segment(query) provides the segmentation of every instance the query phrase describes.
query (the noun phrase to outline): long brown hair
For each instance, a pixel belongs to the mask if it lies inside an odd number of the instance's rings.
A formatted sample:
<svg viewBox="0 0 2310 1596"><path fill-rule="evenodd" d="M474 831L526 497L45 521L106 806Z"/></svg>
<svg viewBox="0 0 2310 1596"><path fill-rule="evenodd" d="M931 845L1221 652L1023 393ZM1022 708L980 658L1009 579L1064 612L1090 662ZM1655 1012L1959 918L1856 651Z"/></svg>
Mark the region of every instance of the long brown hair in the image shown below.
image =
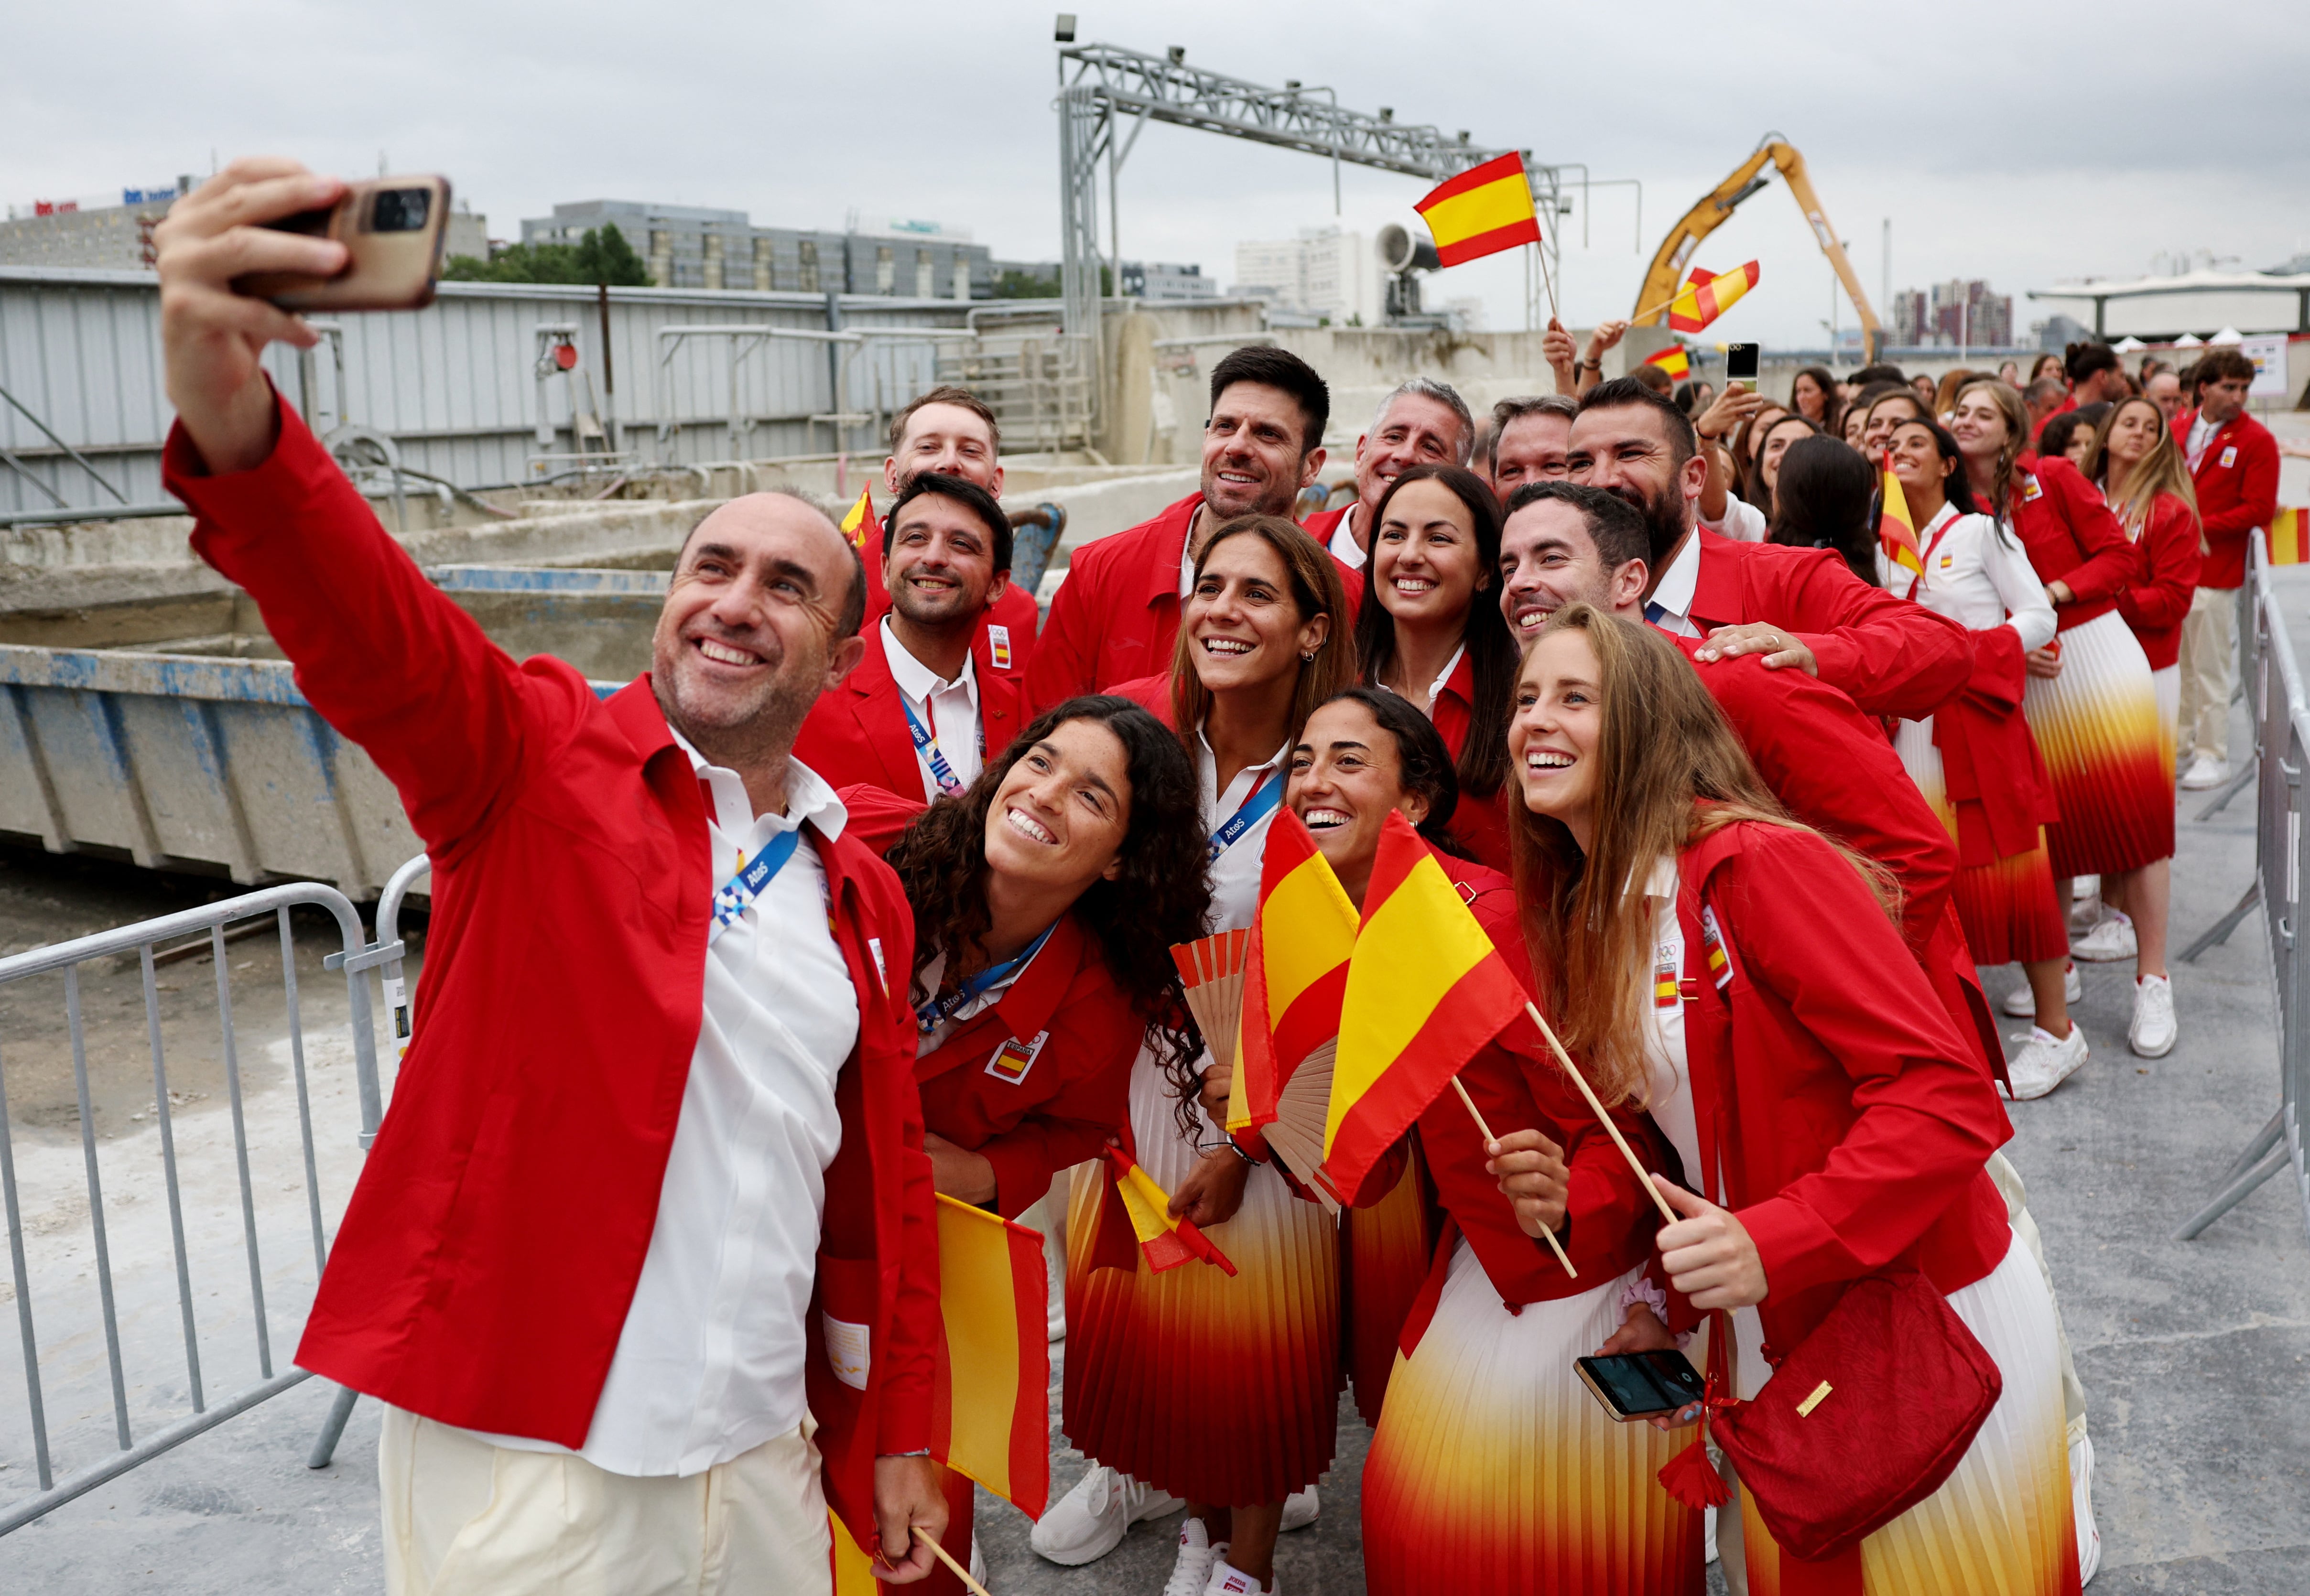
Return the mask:
<svg viewBox="0 0 2310 1596"><path fill-rule="evenodd" d="M1961 403L1967 396L1976 392L1984 393L1997 409L2005 424L2007 435L1994 467L1988 504L1981 510L2001 523L2010 520L2015 470L2019 452L2028 445L2029 434L2028 404L2017 389L1993 378L1981 378L1967 384L1958 392L1953 403Z"/></svg>
<svg viewBox="0 0 2310 1596"><path fill-rule="evenodd" d="M2171 494L2188 506L2194 518L2198 514L2193 481L2184 455L2159 412L2152 444L2141 461L2129 471L2122 486L2110 484L2108 441L2117 418L2130 406L2145 405L2157 412L2153 401L2134 395L2116 403L2101 422L2086 464L2086 477L2102 487L2113 510L2130 533L2139 538L2160 494Z"/></svg>
<svg viewBox="0 0 2310 1596"><path fill-rule="evenodd" d="M1691 666L1663 635L1583 602L1560 607L1539 636L1580 630L1594 655L1600 709L1591 847L1584 853L1562 822L1515 805L1510 825L1514 876L1525 935L1545 1006L1554 1012L1567 1049L1585 1058L1588 1078L1608 1104L1643 1099L1648 1079L1642 1016L1651 995L1653 924L1640 906L1654 867L1725 824L1745 820L1801 829L1759 776L1743 747ZM1881 868L1842 849L1889 906L1898 892Z"/></svg>
<svg viewBox="0 0 2310 1596"><path fill-rule="evenodd" d="M1248 515L1226 522L1211 535L1195 561L1194 577L1199 582L1213 551L1230 537L1253 535L1273 549L1286 568L1293 601L1302 626L1320 614L1331 618L1325 638L1312 661L1300 664L1286 738L1294 741L1316 707L1357 681L1353 625L1338 566L1327 551L1298 525L1277 516ZM1199 677L1182 603L1182 617L1172 661L1172 696L1175 724L1181 740L1190 747L1211 705L1211 695Z"/></svg>

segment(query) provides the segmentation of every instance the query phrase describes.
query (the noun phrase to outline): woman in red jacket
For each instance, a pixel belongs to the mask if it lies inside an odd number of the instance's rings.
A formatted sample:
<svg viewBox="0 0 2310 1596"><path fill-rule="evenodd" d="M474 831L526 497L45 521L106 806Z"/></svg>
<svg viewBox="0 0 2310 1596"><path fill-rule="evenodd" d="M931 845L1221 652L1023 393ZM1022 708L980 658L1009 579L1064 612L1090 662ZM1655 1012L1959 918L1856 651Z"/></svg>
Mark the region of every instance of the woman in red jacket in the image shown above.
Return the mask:
<svg viewBox="0 0 2310 1596"><path fill-rule="evenodd" d="M2201 565L2201 530L2193 481L2181 450L2153 401L2137 396L2118 402L2099 429L2086 468L2138 551L2136 579L2116 595L2118 611L2133 632L2150 665L2158 714L2160 769L2172 773L2177 759L2182 626L2192 607ZM2114 912L2074 944L2077 958L2097 960L2137 962L2136 995L2129 1041L2137 1054L2155 1058L2170 1052L2176 1036L2166 958L2171 860L2160 859L2132 875L2104 880L2101 898Z"/></svg>
<svg viewBox="0 0 2310 1596"><path fill-rule="evenodd" d="M1518 649L1495 598L1500 538L1499 500L1476 475L1458 467L1429 464L1409 468L1392 483L1374 513L1369 594L1358 617L1355 642L1365 681L1404 697L1431 719L1452 752L1460 794L1455 830L1473 857L1497 871L1507 868L1507 721Z"/></svg>
<svg viewBox="0 0 2310 1596"><path fill-rule="evenodd" d="M1365 1581L1376 1596L1613 1592L1618 1596L1672 1596L1698 1586L1701 1518L1664 1495L1654 1477L1682 1443L1645 1427L1614 1424L1581 1386L1571 1360L1597 1350L1640 1300L1652 1228L1640 1187L1608 1136L1585 1133L1591 1117L1529 1027L1479 1052L1459 1077L1499 1141L1489 1149L1455 1093L1446 1091L1420 1118L1396 1154L1372 1171L1349 1215L1351 1346L1381 1340L1393 1364L1361 1479ZM1359 910L1386 816L1398 810L1414 823L1512 969L1530 968L1515 896L1505 875L1451 854L1446 828L1457 798L1454 776L1437 733L1399 698L1366 688L1333 699L1312 715L1294 754L1289 799ZM1444 1218L1417 1270L1387 1269L1393 1210L1426 1174ZM1516 1199L1552 1214L1579 1276L1573 1278L1518 1222ZM1648 1146L1641 1115L1630 1108L1620 1121L1631 1141ZM1533 1481L1553 1479L1568 1488L1533 1490Z"/></svg>
<svg viewBox="0 0 2310 1596"><path fill-rule="evenodd" d="M2031 653L2023 709L2052 778L2060 819L2046 828L2058 904L2069 904L2071 877L2096 873L2123 898L2136 874L2171 857L2175 845L2172 766L2161 762L2156 696L2148 658L2117 608L2117 597L2136 584L2141 563L2136 549L2097 490L2065 459L2042 455L2025 469L2017 458L2026 435L2027 412L2020 396L2003 384L1984 380L1961 390L1951 424L1976 501L1995 507L2018 534L2057 615L2055 645ZM2067 1048L2048 1051L2011 1081L2015 1097L2041 1097L2086 1061L2082 1033L2072 1027Z"/></svg>
<svg viewBox="0 0 2310 1596"><path fill-rule="evenodd" d="M1689 1190L1661 1184L1680 1219L1655 1238L1669 1283L1698 1311L1730 1310L1732 1333L1715 1360L1739 1397L1751 1398L1837 1304L1846 1284L1892 1267L1920 1268L2000 1367L2003 1392L1955 1471L1933 1495L1870 1535L1847 1557L1842 1588L1888 1593L2002 1592L2063 1596L2079 1589L2052 1302L2026 1248L2013 1247L2004 1204L1983 1164L2010 1131L1992 1089L1910 957L1886 906L1880 872L1779 811L1698 680L1663 637L1582 603L1559 611L1526 655L1510 738L1527 808L1513 832L1527 934L1563 1037L1606 1102L1643 1102L1680 1159ZM1728 1559L1743 1544L1750 1590L1781 1589L1783 1559L1751 1504L1720 1516L1719 1547ZM1666 1345L1669 1334L1639 1305L1618 1344ZM1520 1198L1519 1219L1546 1224L1550 1211Z"/></svg>

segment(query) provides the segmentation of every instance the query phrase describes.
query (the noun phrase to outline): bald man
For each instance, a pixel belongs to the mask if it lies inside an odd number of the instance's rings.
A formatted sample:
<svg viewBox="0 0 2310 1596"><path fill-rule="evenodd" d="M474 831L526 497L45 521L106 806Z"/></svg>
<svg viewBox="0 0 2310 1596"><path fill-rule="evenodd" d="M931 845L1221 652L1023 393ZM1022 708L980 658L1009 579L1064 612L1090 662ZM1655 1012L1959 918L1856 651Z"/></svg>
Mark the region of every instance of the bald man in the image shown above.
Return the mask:
<svg viewBox="0 0 2310 1596"><path fill-rule="evenodd" d="M279 160L241 160L175 206L157 234L168 392L178 413L163 457L167 485L195 511L195 551L253 596L311 705L393 780L433 863L434 929L416 1010L424 1019L324 1271L297 1363L386 1404L379 1458L389 1592L830 1591L829 1505L905 1583L926 1575L947 1515L930 1458L937 1281L934 1207L913 1074L912 917L893 874L852 837L833 789L790 753L804 715L857 664L865 585L856 555L824 513L794 495L752 494L716 509L684 542L654 636L652 670L606 700L559 659L513 662L418 570L266 378L258 359L269 341L311 346L310 328L231 285L252 270L330 275L343 266L343 246L261 224L336 201L344 185Z"/></svg>

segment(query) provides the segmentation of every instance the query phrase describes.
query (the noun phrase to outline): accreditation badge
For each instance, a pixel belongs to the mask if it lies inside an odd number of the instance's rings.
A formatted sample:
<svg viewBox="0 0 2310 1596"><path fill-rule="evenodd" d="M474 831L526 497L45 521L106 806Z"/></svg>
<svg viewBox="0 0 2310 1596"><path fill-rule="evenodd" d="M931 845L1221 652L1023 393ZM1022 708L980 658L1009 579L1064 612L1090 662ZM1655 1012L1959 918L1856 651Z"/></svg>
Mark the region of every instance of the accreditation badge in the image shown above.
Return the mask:
<svg viewBox="0 0 2310 1596"><path fill-rule="evenodd" d="M1012 669L1012 658L1008 627L1003 624L989 624L986 629L989 646L991 663L994 668L1005 671Z"/></svg>
<svg viewBox="0 0 2310 1596"><path fill-rule="evenodd" d="M2223 468L2230 468L2235 466L2237 452L2236 445L2226 447L2219 459L2219 465Z"/></svg>
<svg viewBox="0 0 2310 1596"><path fill-rule="evenodd" d="M2025 502L2035 501L2042 496L2042 490L2035 475L2031 473L2024 478L2023 499Z"/></svg>
<svg viewBox="0 0 2310 1596"><path fill-rule="evenodd" d="M1015 1038L1007 1040L986 1066L986 1073L1010 1085L1020 1085L1049 1038L1047 1029L1038 1033L1030 1041L1023 1043Z"/></svg>

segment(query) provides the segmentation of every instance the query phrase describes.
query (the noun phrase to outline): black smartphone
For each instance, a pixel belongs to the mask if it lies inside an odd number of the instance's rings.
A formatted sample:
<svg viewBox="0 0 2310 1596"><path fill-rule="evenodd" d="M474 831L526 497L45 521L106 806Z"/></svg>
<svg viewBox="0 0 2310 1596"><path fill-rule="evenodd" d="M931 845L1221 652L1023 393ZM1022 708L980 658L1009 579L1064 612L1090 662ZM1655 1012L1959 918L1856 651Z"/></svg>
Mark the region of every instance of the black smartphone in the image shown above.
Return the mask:
<svg viewBox="0 0 2310 1596"><path fill-rule="evenodd" d="M1726 347L1726 383L1728 387L1738 385L1753 393L1757 387L1760 346L1754 343L1731 343Z"/></svg>
<svg viewBox="0 0 2310 1596"><path fill-rule="evenodd" d="M1576 1358L1576 1368L1581 1379L1617 1421L1625 1422L1673 1413L1703 1399L1706 1386L1700 1375L1682 1352L1672 1349L1629 1354Z"/></svg>

